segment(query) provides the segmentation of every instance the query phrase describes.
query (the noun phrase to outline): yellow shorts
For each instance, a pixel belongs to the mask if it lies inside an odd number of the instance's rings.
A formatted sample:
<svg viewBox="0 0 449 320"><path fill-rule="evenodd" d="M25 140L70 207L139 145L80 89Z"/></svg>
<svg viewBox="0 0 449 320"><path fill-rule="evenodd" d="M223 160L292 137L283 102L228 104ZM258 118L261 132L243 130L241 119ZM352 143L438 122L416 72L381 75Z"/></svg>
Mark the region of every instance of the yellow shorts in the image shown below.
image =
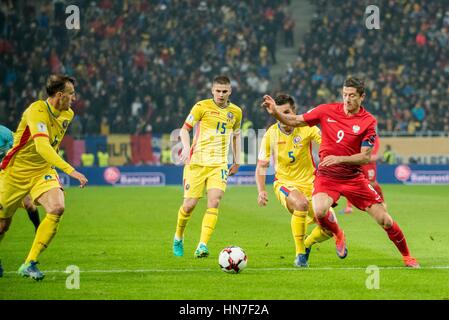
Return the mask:
<svg viewBox="0 0 449 320"><path fill-rule="evenodd" d="M225 192L227 184L228 171L227 164L219 167L209 167L194 165L185 165L183 175L184 198L201 198L203 195L204 188L206 185L206 190L215 189L219 189Z"/></svg>
<svg viewBox="0 0 449 320"><path fill-rule="evenodd" d="M28 193L34 202L44 193L52 189L57 188L63 189L62 185L60 184L57 172L53 169L49 169L42 174L25 178L23 177L18 177L8 171L0 171L0 218L8 218L13 216L15 212L22 204L23 200Z"/></svg>
<svg viewBox="0 0 449 320"><path fill-rule="evenodd" d="M288 184L283 183L277 180L273 184L274 192L279 201L282 205L282 206L288 210L287 202L287 198L290 192L294 190L298 191L306 197L309 202L309 208L308 215L306 221L307 225L308 224L314 223L314 212L312 206L312 185Z"/></svg>

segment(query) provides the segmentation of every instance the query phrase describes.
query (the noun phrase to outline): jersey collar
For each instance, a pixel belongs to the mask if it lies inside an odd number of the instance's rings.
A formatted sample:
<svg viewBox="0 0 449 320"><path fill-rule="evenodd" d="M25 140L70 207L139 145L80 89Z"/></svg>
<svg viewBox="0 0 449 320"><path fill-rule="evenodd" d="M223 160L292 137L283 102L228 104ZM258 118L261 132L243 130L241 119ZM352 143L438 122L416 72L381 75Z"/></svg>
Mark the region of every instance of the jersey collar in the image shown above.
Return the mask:
<svg viewBox="0 0 449 320"><path fill-rule="evenodd" d="M225 109L229 106L231 102L228 100L227 104L225 105L227 106L221 107L217 104L213 98L212 99L212 100L214 104L214 105L220 109Z"/></svg>
<svg viewBox="0 0 449 320"><path fill-rule="evenodd" d="M346 114L344 109L344 105L345 104L341 103L341 112L347 117L356 117L363 116L365 112L365 108L361 105L359 111L355 114L350 115Z"/></svg>
<svg viewBox="0 0 449 320"><path fill-rule="evenodd" d="M47 106L47 108L50 114L55 118L59 117L60 113L62 112L58 110L48 102L48 100L45 101L45 102Z"/></svg>

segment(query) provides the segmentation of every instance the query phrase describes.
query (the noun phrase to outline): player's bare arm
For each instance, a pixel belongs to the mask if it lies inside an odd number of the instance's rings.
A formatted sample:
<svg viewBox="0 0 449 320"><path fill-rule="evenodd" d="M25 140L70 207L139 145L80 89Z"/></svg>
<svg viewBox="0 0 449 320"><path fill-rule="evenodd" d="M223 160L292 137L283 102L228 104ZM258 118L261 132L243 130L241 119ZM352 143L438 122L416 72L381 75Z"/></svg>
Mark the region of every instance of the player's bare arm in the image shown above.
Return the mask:
<svg viewBox="0 0 449 320"><path fill-rule="evenodd" d="M361 148L361 152L350 156L335 156L333 155L327 156L320 162L319 166L329 166L339 164L343 164L360 165L367 164L370 162L371 158L372 147L369 147L365 146Z"/></svg>
<svg viewBox="0 0 449 320"><path fill-rule="evenodd" d="M76 179L80 182L80 187L82 188L86 185L88 181L86 177L78 171L74 170L69 174L69 170L72 169L70 165L61 158L51 146L48 137L35 137L34 140L36 147L36 151L45 159L52 165L62 170L67 173L72 177Z"/></svg>
<svg viewBox="0 0 449 320"><path fill-rule="evenodd" d="M298 127L305 126L309 125L304 121L304 119L302 115L298 115L288 114L281 113L277 110L275 101L272 97L268 95L264 95L263 100L262 106L266 109L268 113L275 117L276 119L282 123L292 127Z"/></svg>
<svg viewBox="0 0 449 320"><path fill-rule="evenodd" d="M184 124L180 131L180 136L182 145L182 149L180 157L180 161L183 163L187 164L190 154L190 131L193 129L185 124Z"/></svg>
<svg viewBox="0 0 449 320"><path fill-rule="evenodd" d="M84 188L87 183L88 183L88 179L81 173L75 170L70 174L71 177L77 179L80 183L80 188Z"/></svg>
<svg viewBox="0 0 449 320"><path fill-rule="evenodd" d="M241 140L241 134L239 129L238 131L233 133L232 138L232 147L233 159L233 163L230 168L229 171L228 175L231 176L237 173L239 169L240 165L240 160Z"/></svg>
<svg viewBox="0 0 449 320"><path fill-rule="evenodd" d="M256 168L255 174L255 178L258 191L258 202L259 206L266 206L268 202L268 197L267 193L265 189L266 177L267 168L269 167L269 162L267 162L259 161Z"/></svg>

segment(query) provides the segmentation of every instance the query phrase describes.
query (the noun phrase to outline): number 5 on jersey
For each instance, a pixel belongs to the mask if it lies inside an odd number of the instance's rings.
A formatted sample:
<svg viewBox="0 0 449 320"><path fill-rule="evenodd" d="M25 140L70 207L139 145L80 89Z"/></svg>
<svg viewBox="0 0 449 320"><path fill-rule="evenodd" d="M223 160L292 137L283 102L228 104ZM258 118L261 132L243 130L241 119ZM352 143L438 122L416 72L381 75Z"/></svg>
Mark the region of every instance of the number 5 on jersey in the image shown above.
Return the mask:
<svg viewBox="0 0 449 320"><path fill-rule="evenodd" d="M288 154L289 158L291 159L290 163L296 162L295 161L296 159L293 154L293 151L289 151Z"/></svg>

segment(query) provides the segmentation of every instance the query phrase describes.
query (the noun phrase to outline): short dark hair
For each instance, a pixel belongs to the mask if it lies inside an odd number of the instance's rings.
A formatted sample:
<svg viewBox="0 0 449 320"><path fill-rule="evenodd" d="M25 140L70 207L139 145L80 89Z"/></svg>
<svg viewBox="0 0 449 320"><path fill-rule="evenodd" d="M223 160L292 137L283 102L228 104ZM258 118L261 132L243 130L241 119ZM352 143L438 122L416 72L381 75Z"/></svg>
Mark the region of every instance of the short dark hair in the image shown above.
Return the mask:
<svg viewBox="0 0 449 320"><path fill-rule="evenodd" d="M76 80L72 77L65 75L50 75L47 80L46 87L46 89L48 96L52 97L53 96L58 92L60 92L64 91L67 82L71 82L74 86Z"/></svg>
<svg viewBox="0 0 449 320"><path fill-rule="evenodd" d="M226 76L222 75L218 76L217 76L213 79L213 83L222 84L224 85L231 84L231 83L230 79Z"/></svg>
<svg viewBox="0 0 449 320"><path fill-rule="evenodd" d="M354 77L349 77L345 80L344 85L346 87L352 87L356 88L358 93L362 96L365 92L365 84L363 79L361 79Z"/></svg>
<svg viewBox="0 0 449 320"><path fill-rule="evenodd" d="M274 100L275 100L276 105L283 105L287 103L291 106L294 111L296 109L295 102L292 96L282 93L276 96Z"/></svg>

